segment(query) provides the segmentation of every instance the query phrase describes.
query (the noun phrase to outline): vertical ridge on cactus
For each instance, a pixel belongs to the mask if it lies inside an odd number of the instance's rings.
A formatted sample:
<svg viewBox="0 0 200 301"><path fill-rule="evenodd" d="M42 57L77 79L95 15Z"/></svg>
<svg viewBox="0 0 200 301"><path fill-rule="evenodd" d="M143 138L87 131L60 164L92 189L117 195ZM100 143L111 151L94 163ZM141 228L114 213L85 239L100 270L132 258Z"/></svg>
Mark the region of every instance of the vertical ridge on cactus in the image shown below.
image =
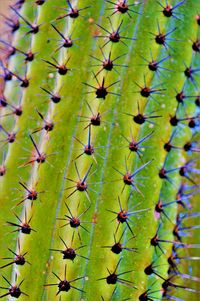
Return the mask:
<svg viewBox="0 0 200 301"><path fill-rule="evenodd" d="M8 248L16 254L24 254L27 250L31 265L2 264L4 279L10 286L7 292L2 288L1 296L9 295L22 300L40 300L152 300L199 300L198 258L199 248L199 207L198 203L199 169L198 147L199 111L196 105L199 91L199 52L194 49L194 41L198 41L199 28L198 21L199 4L195 0L179 1L103 1L80 0L76 1L28 1L16 2L11 8L11 13L19 21L20 27L15 31L11 28L11 41L1 42L8 56L1 64L2 73L8 72L13 76L9 81L2 76L0 136L2 147L2 164L0 170L1 209L0 214L0 242L2 259L9 257ZM140 145L136 151L130 151L129 137ZM179 102L175 91L184 91L184 101ZM20 104L22 114L10 114L10 109L16 110ZM10 133L15 133L15 139L10 143ZM11 56L9 52L11 48L17 51ZM105 67L105 63L113 63L111 67ZM68 41L76 41L68 46ZM23 281L23 291L19 288ZM135 93L139 84L139 92ZM114 60L109 62L105 58Z"/></svg>

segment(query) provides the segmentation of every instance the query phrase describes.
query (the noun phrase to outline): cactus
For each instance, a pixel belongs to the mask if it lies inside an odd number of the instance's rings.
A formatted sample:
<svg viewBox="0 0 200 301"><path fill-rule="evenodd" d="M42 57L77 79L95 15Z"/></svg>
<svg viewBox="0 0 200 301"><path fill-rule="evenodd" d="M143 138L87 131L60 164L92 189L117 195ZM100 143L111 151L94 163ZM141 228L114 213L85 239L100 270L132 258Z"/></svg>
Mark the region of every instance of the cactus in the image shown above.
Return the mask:
<svg viewBox="0 0 200 301"><path fill-rule="evenodd" d="M198 231L199 227L198 183L199 179L198 154L200 150L199 142L199 54L200 50L199 33L199 2L194 0L172 1L113 1L81 1L49 0L43 1L19 0L10 7L10 14L4 17L8 34L0 40L2 50L1 63L1 121L0 126L2 162L0 166L1 203L0 218L0 253L1 285L0 297L6 300L73 300L199 300L198 253L200 246Z"/></svg>

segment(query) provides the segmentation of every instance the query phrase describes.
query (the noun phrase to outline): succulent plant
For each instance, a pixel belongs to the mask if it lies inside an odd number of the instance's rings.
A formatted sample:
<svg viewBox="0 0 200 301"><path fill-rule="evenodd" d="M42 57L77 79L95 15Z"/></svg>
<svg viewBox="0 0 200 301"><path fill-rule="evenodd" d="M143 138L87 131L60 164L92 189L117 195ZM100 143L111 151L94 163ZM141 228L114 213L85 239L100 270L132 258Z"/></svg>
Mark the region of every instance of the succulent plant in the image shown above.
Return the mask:
<svg viewBox="0 0 200 301"><path fill-rule="evenodd" d="M9 300L16 298L23 300L141 300L199 300L199 250L200 246L199 233L200 216L198 203L199 183L199 132L200 124L199 109L200 105L199 86L200 60L199 19L200 5L197 0L155 1L112 0L47 1L19 0L10 7L10 13L4 17L5 35L0 39L1 49L1 95L0 102L1 116L0 129L2 161L0 167L0 189L1 193L0 212L0 273L0 297Z"/></svg>

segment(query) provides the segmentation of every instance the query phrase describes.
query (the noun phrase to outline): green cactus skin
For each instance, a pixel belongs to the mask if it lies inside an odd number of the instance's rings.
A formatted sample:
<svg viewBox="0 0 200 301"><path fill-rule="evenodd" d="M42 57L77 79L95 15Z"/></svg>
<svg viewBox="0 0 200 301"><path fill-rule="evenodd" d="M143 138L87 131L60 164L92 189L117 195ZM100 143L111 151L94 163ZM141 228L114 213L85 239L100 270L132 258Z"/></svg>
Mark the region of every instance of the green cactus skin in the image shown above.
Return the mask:
<svg viewBox="0 0 200 301"><path fill-rule="evenodd" d="M100 48L106 41L97 36L108 34L99 25L109 31L112 30L108 17L114 10L107 10L115 5L102 0L96 1L86 0L72 1L72 7L85 8L76 19L66 17L60 20L55 19L68 12L61 10L69 8L65 0L47 1L42 5L37 5L35 1L27 0L18 11L25 19L40 25L38 33L25 35L29 30L20 16L20 28L13 36L12 46L26 51L31 50L35 55L34 60L25 64L23 55L17 53L9 58L8 69L22 77L26 74L29 84L28 88L23 88L14 80L6 82L3 94L8 102L17 105L21 99L23 113L20 117L4 115L10 112L10 107L1 107L1 125L8 131L16 132L16 142L4 145L1 149L6 155L5 163L6 173L0 179L1 202L0 219L0 234L1 258L8 257L9 249L18 252L17 242L19 238L21 253L29 252L25 257L32 265L17 266L15 263L1 270L1 274L14 284L17 271L17 283L24 279L21 290L30 296L21 295L19 300L129 300L139 300L139 296L147 290L154 291L147 300L164 300L162 288L163 278L167 280L169 266L167 259L171 254L173 243L159 243L165 254L149 244L159 227L158 238L174 242L173 231L178 213L199 213L198 194L192 195L190 199L192 209L184 209L176 203L165 208L166 216L157 218L154 209L159 199L164 203L174 201L182 181L189 186L195 186L189 180L179 175L179 169L168 174L173 183L159 178L158 172L167 158L165 168L168 170L182 166L191 158L195 160L195 167L198 171L198 151L191 154L181 149L172 149L168 154L162 146L169 140L175 127L170 125L169 118L176 113L177 104L175 88L179 93L183 88L186 95L198 95L199 80L198 72L194 74L196 86L184 76L185 65L199 68L199 52L194 53L191 41L198 41L199 27L195 17L199 12L200 4L193 0L187 0L174 11L180 20L174 17L164 17L161 7L156 1L150 0L134 6L131 15L116 13L109 17L115 30L123 19L120 35L130 38L118 43L109 43L102 49L106 57L111 53L112 59L122 55L115 63L123 66L115 66L117 72L103 70L97 77L100 84L105 76L105 87L111 85L108 91L116 94L108 94L105 99L95 98L95 90L86 85L98 86L94 76L100 69L96 60L91 58L103 59ZM198 290L199 282L198 260L183 260L179 266L181 273L189 275L192 269L190 280L180 276L173 277L173 283ZM181 256L198 257L199 232L198 227L200 219L196 217L184 219L184 226L197 226L197 229L191 229L192 236L181 238L187 247L180 251ZM94 157L84 154L77 158L84 150L78 140L86 145L88 141L88 124L82 116L92 116L86 100L94 113L101 112L103 121L100 126L91 126L91 143L95 148ZM178 125L172 144L180 148L191 139L198 141L199 135L187 126L188 121L183 121L183 125ZM199 123L199 113L194 98L184 99L184 106L179 105L177 116L183 118L196 116ZM173 300L198 300L200 293L182 288L174 288L167 294ZM24 220L25 210L32 228L37 231L26 235L7 225L6 221L18 223L14 213ZM91 165L91 170L87 179L89 200L85 192L77 191L68 198L73 189L67 189L75 184L70 179L77 181L76 165L82 179ZM116 169L125 175L126 163L129 172L133 173L144 164L150 162L134 178L136 184L141 193L127 185L123 191L123 176L118 173ZM157 21L163 34L177 28L169 37L176 40L167 42L170 47L165 48L155 43L152 33L158 33ZM142 57L150 60L150 52L157 61L171 55L161 66L170 70L161 70L160 76L149 70L147 64ZM144 148L142 158L128 149L128 143L123 136L130 140L132 135L137 142L148 134L149 138L141 144ZM25 164L30 160L34 148L30 138L30 133L38 146L39 151L49 155L44 163ZM68 225L64 226L68 220L60 220L69 214L67 205L74 216L78 216L85 212L81 217L82 225L87 231L82 228L78 232ZM118 197L122 205L122 209L129 212L142 211L129 216L128 223L135 237L127 226L116 222L116 215L109 211L120 212ZM123 232L122 243L128 241L125 247L136 249L136 251L123 250L121 254L114 254L107 246L112 246L116 229L119 224L115 240L118 241ZM133 122L133 118L127 114L138 115L138 103L142 114L148 115L160 115L154 120L156 124L147 123L140 125ZM56 298L59 287L47 285L60 283L54 273L63 281L65 266L67 270L67 280L80 279L71 283L72 287L68 292L60 292ZM107 284L105 279L97 280L109 276L107 269L112 273L119 262L116 274L128 272L118 277L130 281L126 286L119 282L115 285ZM53 62L52 56L61 64L69 59L67 75L61 76L43 60ZM63 239L68 247L76 248L79 255L73 261L62 259L63 254L52 250L64 250L65 246L59 237ZM145 77L147 87L166 89L148 99L141 96L137 84L143 87ZM67 49L62 48L58 50L60 37L51 24L66 36L72 35L75 45ZM44 130L31 134L35 129L42 127L42 119L37 115L37 110L48 120L53 120L55 128L47 134ZM26 199L17 206L27 194L19 182L39 192L38 199L33 201ZM62 100L58 103L53 103L41 87L60 94ZM155 260L156 271L161 277L154 275L146 276L143 270ZM192 180L198 184L198 174L191 173ZM7 283L1 278L0 286L4 287ZM5 132L1 130L1 140L5 139ZM1 267L8 262L1 259ZM180 1L172 1L172 5L177 5ZM129 6L135 1L127 1ZM1 290L1 296L7 291ZM199 190L196 186L191 191ZM11 300L10 296L4 300Z"/></svg>

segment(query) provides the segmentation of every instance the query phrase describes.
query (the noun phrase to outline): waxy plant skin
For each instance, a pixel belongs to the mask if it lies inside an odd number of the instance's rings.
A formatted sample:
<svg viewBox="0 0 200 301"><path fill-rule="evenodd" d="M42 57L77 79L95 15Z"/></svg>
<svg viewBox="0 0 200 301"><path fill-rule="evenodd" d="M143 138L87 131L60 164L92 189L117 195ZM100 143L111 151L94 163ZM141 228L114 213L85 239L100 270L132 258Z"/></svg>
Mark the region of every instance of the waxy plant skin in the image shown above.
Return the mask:
<svg viewBox="0 0 200 301"><path fill-rule="evenodd" d="M8 11L1 15L0 60L0 300L39 301L67 300L80 301L123 301L127 300L152 301L163 300L186 301L197 301L200 297L200 274L199 270L200 250L200 224L199 187L200 161L200 2L196 0L96 0L14 0Z"/></svg>

